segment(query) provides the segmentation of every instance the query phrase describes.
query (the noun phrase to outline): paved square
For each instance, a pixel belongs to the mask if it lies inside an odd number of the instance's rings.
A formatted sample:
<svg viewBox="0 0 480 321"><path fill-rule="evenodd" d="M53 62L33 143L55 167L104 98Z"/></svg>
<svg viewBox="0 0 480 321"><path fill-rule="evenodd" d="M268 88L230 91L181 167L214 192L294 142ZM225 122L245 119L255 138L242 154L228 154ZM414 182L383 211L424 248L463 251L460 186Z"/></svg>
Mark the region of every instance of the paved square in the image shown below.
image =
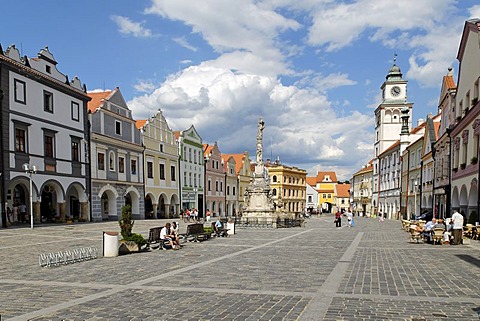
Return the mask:
<svg viewBox="0 0 480 321"><path fill-rule="evenodd" d="M0 230L0 259L2 270L0 286L0 314L3 320L270 320L480 320L480 246L475 240L469 245L457 246L418 244L409 244L409 237L398 221L386 221L380 224L376 219L356 218L355 228L334 228L332 215L308 219L305 228L279 229L238 229L236 234L228 238L215 238L201 243L188 243L179 251L153 251L110 258L102 258L56 267L40 267L38 262L39 254L92 246L102 249L102 231L119 231L117 222L67 225L10 228ZM135 221L134 232L147 235L149 228L164 225L165 220ZM181 223L180 228L184 232L186 224Z"/></svg>

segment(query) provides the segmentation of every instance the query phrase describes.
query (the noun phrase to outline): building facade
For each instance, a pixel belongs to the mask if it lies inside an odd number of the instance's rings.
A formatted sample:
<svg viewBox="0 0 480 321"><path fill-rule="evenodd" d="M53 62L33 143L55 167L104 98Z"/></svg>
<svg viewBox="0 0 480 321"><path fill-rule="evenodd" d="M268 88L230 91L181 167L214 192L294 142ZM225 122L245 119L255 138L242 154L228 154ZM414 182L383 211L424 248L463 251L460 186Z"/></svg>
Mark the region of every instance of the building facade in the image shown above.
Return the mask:
<svg viewBox="0 0 480 321"><path fill-rule="evenodd" d="M181 182L180 189L182 208L183 212L187 209L197 209L198 211L199 217L205 217L204 203L205 183L205 161L203 155L203 148L202 139L193 125L189 128L180 132L174 132L179 147L180 163L180 178Z"/></svg>
<svg viewBox="0 0 480 321"><path fill-rule="evenodd" d="M92 170L91 180L92 219L96 221L109 220L120 220L123 206L130 205L134 219L141 219L145 218L144 201L143 152L144 148L141 143L140 132L137 128L131 112L126 103L118 87L111 91L97 92L88 94L91 100L88 104L89 118L91 126L91 146L90 150Z"/></svg>
<svg viewBox="0 0 480 321"><path fill-rule="evenodd" d="M432 155L434 159L434 184L433 188L434 198L434 211L437 216L441 218L451 217L450 209L451 207L451 144L451 126L453 126L455 121L454 110L456 87L453 77L452 68L449 68L447 75L443 77L438 107L438 112L441 116L441 119L438 131L438 138L434 145L434 154Z"/></svg>
<svg viewBox="0 0 480 321"><path fill-rule="evenodd" d="M224 162L216 141L214 145L204 144L204 154L206 172L205 181L206 181L205 190L205 198L206 210L211 211L211 216L226 216L225 206L225 186L226 180L224 168Z"/></svg>
<svg viewBox="0 0 480 321"><path fill-rule="evenodd" d="M89 190L90 168L88 154L88 123L86 113L87 102L91 99L86 95L86 88L76 76L72 81L57 69L57 62L47 46L41 50L36 58L21 57L18 49L13 44L4 52L0 45L0 93L1 153L0 166L1 174L2 226L6 227L8 219L5 214L6 208L23 204L27 206L27 214L25 219L17 217L17 221L29 221L32 208L35 223L48 222L64 222L68 219L90 221ZM32 195L32 202L30 203L30 191Z"/></svg>
<svg viewBox="0 0 480 321"><path fill-rule="evenodd" d="M235 161L235 171L237 179L237 187L236 191L238 191L238 210L240 211L244 208L245 198L245 194L248 187L250 183L253 178L252 168L248 151L246 151L242 154L222 154L223 159L227 159L233 157Z"/></svg>
<svg viewBox="0 0 480 321"><path fill-rule="evenodd" d="M275 205L275 210L279 212L284 211L291 213L299 214L304 212L306 207L306 171L295 167L291 167L282 164L278 161L273 162L267 161L264 165L268 171L271 193Z"/></svg>
<svg viewBox="0 0 480 321"><path fill-rule="evenodd" d="M372 185L373 161L370 161L365 167L355 173L352 177L350 181L351 185L350 193L352 197L353 205L353 211L358 215L363 215L369 217L373 216L372 204L371 200L372 194Z"/></svg>
<svg viewBox="0 0 480 321"><path fill-rule="evenodd" d="M480 89L479 85L480 75L480 50L479 46L480 28L480 19L471 19L465 23L457 57L459 64L459 75L457 84L456 101L454 109L455 123L451 131L452 145L452 175L451 180L452 208L457 210L465 217L465 221L477 223L479 210L478 197L479 167L478 158L479 154L480 116L480 105L478 99Z"/></svg>
<svg viewBox="0 0 480 321"><path fill-rule="evenodd" d="M236 216L238 212L239 206L238 182L236 172L235 170L236 166L236 162L233 156L226 158L222 154L222 162L224 170L225 176L225 183L226 189L225 194L226 212L226 216L229 217Z"/></svg>
<svg viewBox="0 0 480 321"><path fill-rule="evenodd" d="M158 110L155 115L146 120L140 120L136 122L137 127L140 131L143 144L145 148L144 153L144 161L143 165L145 176L145 218L166 218L179 217L180 210L179 181L179 153L178 146L173 132L170 128L161 110Z"/></svg>

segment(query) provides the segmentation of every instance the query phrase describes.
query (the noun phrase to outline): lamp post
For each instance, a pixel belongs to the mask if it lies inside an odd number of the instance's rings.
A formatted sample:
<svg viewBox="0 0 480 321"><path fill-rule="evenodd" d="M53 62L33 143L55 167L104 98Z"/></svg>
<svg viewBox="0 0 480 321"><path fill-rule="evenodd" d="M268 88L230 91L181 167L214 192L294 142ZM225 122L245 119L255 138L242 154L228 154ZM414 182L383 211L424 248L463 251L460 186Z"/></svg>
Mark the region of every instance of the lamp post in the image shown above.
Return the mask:
<svg viewBox="0 0 480 321"><path fill-rule="evenodd" d="M417 207L417 188L418 182L416 179L414 182L414 215L417 216L416 205Z"/></svg>
<svg viewBox="0 0 480 321"><path fill-rule="evenodd" d="M198 212L197 200L197 196L198 188L196 187L193 188L194 196L194 200L195 208Z"/></svg>
<svg viewBox="0 0 480 321"><path fill-rule="evenodd" d="M25 173L29 174L29 192L30 212L30 217L31 229L33 229L33 223L34 219L33 214L33 195L32 178L32 174L36 174L37 170L35 165L31 166L27 163L26 163L22 165L25 172Z"/></svg>

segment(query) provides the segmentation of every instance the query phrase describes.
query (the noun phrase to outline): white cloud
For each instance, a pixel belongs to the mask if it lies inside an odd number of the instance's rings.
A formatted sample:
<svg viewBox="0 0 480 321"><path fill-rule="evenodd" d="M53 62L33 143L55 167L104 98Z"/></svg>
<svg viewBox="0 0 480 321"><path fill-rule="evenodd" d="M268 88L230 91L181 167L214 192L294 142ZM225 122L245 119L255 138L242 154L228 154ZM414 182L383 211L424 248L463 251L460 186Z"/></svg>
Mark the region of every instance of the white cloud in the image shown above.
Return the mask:
<svg viewBox="0 0 480 321"><path fill-rule="evenodd" d="M157 86L153 83L149 81L144 80L140 80L137 84L134 85L134 88L139 92L149 93L156 89Z"/></svg>
<svg viewBox="0 0 480 321"><path fill-rule="evenodd" d="M195 52L199 49L189 44L187 40L184 36L181 37L173 38L174 41L181 46L194 52Z"/></svg>
<svg viewBox="0 0 480 321"><path fill-rule="evenodd" d="M342 164L354 171L360 159L365 160L371 152L364 149L367 144L372 145L372 138L368 131L372 125L372 116L355 112L343 117L337 115L331 107L327 97L315 88L300 88L293 86L284 86L276 78L235 72L228 69L216 67L214 63L203 63L197 66L191 66L167 79L162 85L151 94L135 98L128 103L137 118L148 118L159 108L163 110L171 128L181 131L193 124L199 132L205 142L218 141L221 152L234 153L250 150L254 153L257 118L262 115L266 123L264 146L266 158L271 152L273 157L279 156L285 163L307 168L316 163L333 164ZM356 156L351 158L344 156L351 154Z"/></svg>
<svg viewBox="0 0 480 321"><path fill-rule="evenodd" d="M471 7L470 6L469 11L470 17L468 18L480 18L480 5L475 5Z"/></svg>
<svg viewBox="0 0 480 321"><path fill-rule="evenodd" d="M145 38L149 38L153 36L151 30L143 27L144 22L133 22L128 18L122 16L112 15L111 18L117 25L119 28L120 33L127 35L133 35L134 37Z"/></svg>

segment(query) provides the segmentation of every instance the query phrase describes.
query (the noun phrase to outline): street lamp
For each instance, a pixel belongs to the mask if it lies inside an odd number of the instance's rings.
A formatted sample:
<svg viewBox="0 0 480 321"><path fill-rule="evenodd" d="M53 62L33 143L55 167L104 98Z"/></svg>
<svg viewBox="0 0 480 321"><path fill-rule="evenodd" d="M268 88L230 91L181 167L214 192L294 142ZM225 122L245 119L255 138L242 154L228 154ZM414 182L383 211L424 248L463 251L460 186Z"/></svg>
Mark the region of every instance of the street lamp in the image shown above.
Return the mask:
<svg viewBox="0 0 480 321"><path fill-rule="evenodd" d="M417 216L416 206L417 202L417 188L418 182L416 179L414 182L414 215Z"/></svg>
<svg viewBox="0 0 480 321"><path fill-rule="evenodd" d="M198 188L196 187L193 188L194 194L194 200L195 208L198 212L197 200L197 196Z"/></svg>
<svg viewBox="0 0 480 321"><path fill-rule="evenodd" d="M33 195L32 178L32 174L36 174L37 170L35 165L31 166L27 163L26 163L22 165L25 172L25 173L29 174L29 190L30 212L30 217L31 229L33 229L33 220L34 222L33 213Z"/></svg>

